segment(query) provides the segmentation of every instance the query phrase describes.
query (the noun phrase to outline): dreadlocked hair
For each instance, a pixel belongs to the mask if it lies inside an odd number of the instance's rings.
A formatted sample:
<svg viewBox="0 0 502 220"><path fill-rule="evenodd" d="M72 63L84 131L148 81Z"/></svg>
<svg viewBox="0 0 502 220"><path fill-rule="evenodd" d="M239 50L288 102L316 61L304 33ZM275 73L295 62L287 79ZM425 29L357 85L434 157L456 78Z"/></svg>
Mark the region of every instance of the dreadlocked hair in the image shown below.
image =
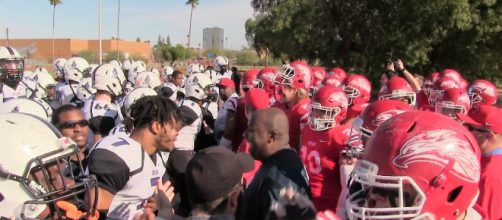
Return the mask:
<svg viewBox="0 0 502 220"><path fill-rule="evenodd" d="M126 126L127 131L131 132L132 128L136 129L145 127L149 125L155 121L161 123L161 124L168 123L172 125L181 120L179 109L174 102L169 99L165 97L159 96L145 96L135 101L130 110L130 114L132 122L129 126Z"/></svg>

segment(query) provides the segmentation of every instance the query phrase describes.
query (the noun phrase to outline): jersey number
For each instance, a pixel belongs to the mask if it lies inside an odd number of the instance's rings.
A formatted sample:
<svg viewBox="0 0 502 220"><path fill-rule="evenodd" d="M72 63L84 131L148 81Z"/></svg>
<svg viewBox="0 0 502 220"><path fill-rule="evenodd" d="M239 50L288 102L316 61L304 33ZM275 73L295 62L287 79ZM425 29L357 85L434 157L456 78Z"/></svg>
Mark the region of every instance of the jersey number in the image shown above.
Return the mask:
<svg viewBox="0 0 502 220"><path fill-rule="evenodd" d="M307 149L306 147L302 147L300 151L302 151L300 153L303 160L304 161L306 162L305 165L310 173L317 174L321 172L322 171L321 160L319 152L315 150L313 150L307 153Z"/></svg>
<svg viewBox="0 0 502 220"><path fill-rule="evenodd" d="M107 111L111 110L110 109L108 105L109 104L104 104L106 105L102 106L98 103L97 102L94 106L94 109L99 110L103 109Z"/></svg>

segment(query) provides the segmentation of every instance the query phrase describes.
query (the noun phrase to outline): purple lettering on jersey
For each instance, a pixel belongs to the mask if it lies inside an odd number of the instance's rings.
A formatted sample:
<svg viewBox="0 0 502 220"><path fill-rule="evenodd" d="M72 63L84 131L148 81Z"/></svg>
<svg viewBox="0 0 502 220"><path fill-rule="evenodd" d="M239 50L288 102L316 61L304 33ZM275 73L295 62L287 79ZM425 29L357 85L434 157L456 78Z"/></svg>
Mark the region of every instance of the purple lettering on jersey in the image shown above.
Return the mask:
<svg viewBox="0 0 502 220"><path fill-rule="evenodd" d="M119 138L120 141L118 141L112 144L112 146L117 147L125 145L128 145L129 143L128 141L122 138Z"/></svg>
<svg viewBox="0 0 502 220"><path fill-rule="evenodd" d="M151 186L155 186L160 179L159 177L155 177L150 179L151 183Z"/></svg>

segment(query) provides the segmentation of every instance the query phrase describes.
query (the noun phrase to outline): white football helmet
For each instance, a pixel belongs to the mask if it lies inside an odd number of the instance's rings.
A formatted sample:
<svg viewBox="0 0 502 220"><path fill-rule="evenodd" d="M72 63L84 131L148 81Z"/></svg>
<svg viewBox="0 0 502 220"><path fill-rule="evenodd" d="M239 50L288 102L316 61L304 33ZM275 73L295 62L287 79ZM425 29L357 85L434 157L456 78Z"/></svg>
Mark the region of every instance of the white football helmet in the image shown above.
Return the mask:
<svg viewBox="0 0 502 220"><path fill-rule="evenodd" d="M93 76L95 69L100 65L96 64L90 64L89 67L89 71L86 71L86 73L83 77L83 78L90 77L92 78L92 74Z"/></svg>
<svg viewBox="0 0 502 220"><path fill-rule="evenodd" d="M194 64L190 64L187 68L187 72L189 76L190 75L197 73L202 73L204 72L204 68L201 64L197 63L192 63Z"/></svg>
<svg viewBox="0 0 502 220"><path fill-rule="evenodd" d="M227 58L222 56L217 56L214 61L214 68L217 72L221 72L222 71L222 67L224 66L228 66L229 64L229 62Z"/></svg>
<svg viewBox="0 0 502 220"><path fill-rule="evenodd" d="M186 97L191 97L195 98L199 100L214 101L218 98L218 89L215 85L206 74L202 73L196 73L189 76L185 83Z"/></svg>
<svg viewBox="0 0 502 220"><path fill-rule="evenodd" d="M81 80L77 89L77 96L80 100L84 101L88 100L96 93L96 89L93 87L92 78L90 77L86 77Z"/></svg>
<svg viewBox="0 0 502 220"><path fill-rule="evenodd" d="M96 182L95 178L73 175L71 171L78 171L83 174L83 170L80 160L77 146L70 138L62 137L61 133L52 125L46 121L31 115L20 113L5 113L0 115L0 145L10 148L0 155L0 193L2 197L0 201L0 216L11 217L18 219L32 219L53 217L55 213L51 213L47 216L40 216L44 210L48 210L48 205L56 207L55 202L65 199L71 199L80 194L86 193L88 189L95 186ZM75 162L68 162L70 156L76 158Z"/></svg>
<svg viewBox="0 0 502 220"><path fill-rule="evenodd" d="M150 68L149 71L154 73L158 76L156 77L160 77L160 73L158 69L156 68Z"/></svg>
<svg viewBox="0 0 502 220"><path fill-rule="evenodd" d="M137 88L133 90L124 97L123 108L124 108L124 112L127 117L130 117L130 108L135 101L145 96L156 96L157 94L158 93L154 90L150 88L142 87L144 88Z"/></svg>
<svg viewBox="0 0 502 220"><path fill-rule="evenodd" d="M138 61L134 62L129 70L128 75L128 76L127 80L132 83L135 83L136 78L139 73L146 71L146 66L144 62L142 61Z"/></svg>
<svg viewBox="0 0 502 220"><path fill-rule="evenodd" d="M52 66L53 68L53 70L57 77L63 79L65 75L64 72L64 66L67 61L67 59L63 58L59 58L54 61Z"/></svg>
<svg viewBox="0 0 502 220"><path fill-rule="evenodd" d="M37 85L36 96L36 97L40 98L44 98L47 97L47 87L52 86L56 86L56 82L52 76L49 73L45 72L36 72L34 77L33 78Z"/></svg>
<svg viewBox="0 0 502 220"><path fill-rule="evenodd" d="M131 68L134 62L133 60L126 58L122 63L122 67L125 71L129 71Z"/></svg>
<svg viewBox="0 0 502 220"><path fill-rule="evenodd" d="M122 68L122 63L120 61L116 60L111 60L109 63L118 67L118 68Z"/></svg>
<svg viewBox="0 0 502 220"><path fill-rule="evenodd" d="M144 71L136 76L135 87L136 88L138 88L145 87L154 89L158 87L162 84L158 75L153 72L148 71Z"/></svg>
<svg viewBox="0 0 502 220"><path fill-rule="evenodd" d="M209 75L209 77L213 82L214 83L216 84L218 81L219 80L217 72L214 70L207 70L203 73L206 74L208 77Z"/></svg>
<svg viewBox="0 0 502 220"><path fill-rule="evenodd" d="M23 76L23 77L22 81L31 80L31 82L34 78L36 74L36 72L31 71L28 70L24 71Z"/></svg>
<svg viewBox="0 0 502 220"><path fill-rule="evenodd" d="M162 95L169 98L171 100L175 102L177 101L177 96L178 90L177 86L172 83L169 82L164 84L163 85L159 90L159 95Z"/></svg>
<svg viewBox="0 0 502 220"><path fill-rule="evenodd" d="M125 83L126 81L125 76L122 70L114 65L110 64L102 64L95 69L93 76L93 85L96 90L100 90L107 91L111 93L116 96L120 96L124 91Z"/></svg>
<svg viewBox="0 0 502 220"><path fill-rule="evenodd" d="M88 70L90 66L88 62L84 59L80 57L73 57L69 59L66 61L64 68L65 79L67 83L71 80L77 82L78 82L83 78L84 74Z"/></svg>
<svg viewBox="0 0 502 220"><path fill-rule="evenodd" d="M16 49L8 46L0 46L0 81L8 85L12 88L16 88L19 83L22 79L24 70L24 60Z"/></svg>
<svg viewBox="0 0 502 220"><path fill-rule="evenodd" d="M14 98L16 99L11 99L3 103L0 107L0 114L3 113L17 112L29 114L34 115L50 122L52 115L53 111L51 107L44 101L40 99L36 99L18 98Z"/></svg>
<svg viewBox="0 0 502 220"><path fill-rule="evenodd" d="M164 82L168 82L170 77L171 77L172 73L173 75L174 69L172 67L168 66L167 66L162 69L162 80L163 78Z"/></svg>

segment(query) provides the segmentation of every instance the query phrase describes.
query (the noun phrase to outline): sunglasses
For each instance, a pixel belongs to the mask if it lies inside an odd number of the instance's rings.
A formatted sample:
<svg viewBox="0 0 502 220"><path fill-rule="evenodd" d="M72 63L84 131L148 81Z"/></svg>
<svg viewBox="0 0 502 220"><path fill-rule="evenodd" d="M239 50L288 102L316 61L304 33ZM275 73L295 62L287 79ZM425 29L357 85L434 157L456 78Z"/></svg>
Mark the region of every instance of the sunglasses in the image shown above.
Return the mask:
<svg viewBox="0 0 502 220"><path fill-rule="evenodd" d="M81 127L85 127L89 126L89 122L87 120L83 119L84 120L76 121L69 121L58 124L58 126L57 127L61 129L74 129L78 124Z"/></svg>

